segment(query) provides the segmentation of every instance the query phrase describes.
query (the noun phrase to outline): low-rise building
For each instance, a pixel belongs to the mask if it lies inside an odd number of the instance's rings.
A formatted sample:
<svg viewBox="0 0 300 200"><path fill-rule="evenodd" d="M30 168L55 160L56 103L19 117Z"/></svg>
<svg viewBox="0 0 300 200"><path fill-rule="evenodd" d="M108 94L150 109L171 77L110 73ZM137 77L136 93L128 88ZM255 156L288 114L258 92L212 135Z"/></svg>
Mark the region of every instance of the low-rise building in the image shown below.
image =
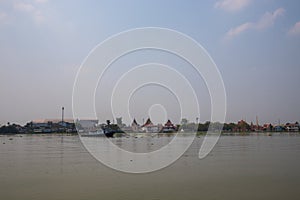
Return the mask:
<svg viewBox="0 0 300 200"><path fill-rule="evenodd" d="M141 127L140 126L137 122L136 119L134 119L131 125L131 130L134 132L140 132L141 131Z"/></svg>
<svg viewBox="0 0 300 200"><path fill-rule="evenodd" d="M148 118L145 124L141 127L143 132L150 133L156 133L160 132L160 128L159 128L160 126L159 125L155 125L151 122L150 118Z"/></svg>
<svg viewBox="0 0 300 200"><path fill-rule="evenodd" d="M299 123L297 122L295 123L287 123L285 126L286 130L290 132L298 132L300 130Z"/></svg>

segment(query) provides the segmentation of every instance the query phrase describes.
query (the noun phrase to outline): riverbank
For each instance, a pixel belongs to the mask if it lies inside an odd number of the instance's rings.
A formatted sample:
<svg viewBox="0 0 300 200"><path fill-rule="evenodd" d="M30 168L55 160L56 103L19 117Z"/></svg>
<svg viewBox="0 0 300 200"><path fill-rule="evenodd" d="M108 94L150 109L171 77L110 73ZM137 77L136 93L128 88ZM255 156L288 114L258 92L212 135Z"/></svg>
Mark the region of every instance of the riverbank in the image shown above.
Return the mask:
<svg viewBox="0 0 300 200"><path fill-rule="evenodd" d="M300 135L300 132L223 132L222 131L221 136L267 136L286 135L290 135L288 136L296 135ZM161 136L172 137L174 136L178 133L174 132L176 133L117 133L113 136L116 137L137 137L135 138L142 137L163 137ZM15 134L9 133L1 133L0 136L16 136L20 137L27 136L51 136L49 135L58 136L76 136L79 134L77 133L38 133L18 134L20 133ZM204 136L208 133L206 132L197 132L196 135L198 137ZM181 135L186 136L192 135L195 133L180 133Z"/></svg>

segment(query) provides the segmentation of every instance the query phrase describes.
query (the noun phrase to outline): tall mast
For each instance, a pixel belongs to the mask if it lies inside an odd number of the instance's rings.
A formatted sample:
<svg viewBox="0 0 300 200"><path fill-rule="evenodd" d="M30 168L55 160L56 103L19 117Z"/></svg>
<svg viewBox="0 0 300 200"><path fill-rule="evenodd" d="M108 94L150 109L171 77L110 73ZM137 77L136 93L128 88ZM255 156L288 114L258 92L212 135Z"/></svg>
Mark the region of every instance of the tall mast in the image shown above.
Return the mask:
<svg viewBox="0 0 300 200"><path fill-rule="evenodd" d="M64 107L62 107L62 124L63 126L64 118Z"/></svg>
<svg viewBox="0 0 300 200"><path fill-rule="evenodd" d="M259 124L258 120L258 116L256 116L256 123L258 129Z"/></svg>

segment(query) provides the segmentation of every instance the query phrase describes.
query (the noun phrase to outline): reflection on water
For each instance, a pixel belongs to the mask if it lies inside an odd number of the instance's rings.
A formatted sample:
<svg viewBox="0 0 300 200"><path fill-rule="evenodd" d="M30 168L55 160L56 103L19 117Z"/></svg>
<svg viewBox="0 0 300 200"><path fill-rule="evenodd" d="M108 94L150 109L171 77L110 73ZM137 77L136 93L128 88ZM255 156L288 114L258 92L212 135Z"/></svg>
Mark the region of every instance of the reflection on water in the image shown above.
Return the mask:
<svg viewBox="0 0 300 200"><path fill-rule="evenodd" d="M125 150L130 152L141 153L147 153L152 152L158 150L171 142L172 138L173 140L175 136L175 133L174 135L166 136L157 135L151 136L151 135L143 137L136 137L110 138L110 139L112 143Z"/></svg>
<svg viewBox="0 0 300 200"><path fill-rule="evenodd" d="M115 171L106 167L94 159L85 149L77 136L58 136L54 135L40 136L15 136L0 136L0 191L1 199L123 199L208 199L299 199L300 192L298 188L300 184L300 136L279 135L270 137L266 136L227 136L221 137L218 143L209 156L202 160L198 160L198 153L203 138L196 138L190 149L174 164L164 169L148 174L128 174ZM114 143L123 148L138 152L151 151L161 145L169 142L171 138L165 137L155 138L148 137L144 138L116 138L112 139Z"/></svg>

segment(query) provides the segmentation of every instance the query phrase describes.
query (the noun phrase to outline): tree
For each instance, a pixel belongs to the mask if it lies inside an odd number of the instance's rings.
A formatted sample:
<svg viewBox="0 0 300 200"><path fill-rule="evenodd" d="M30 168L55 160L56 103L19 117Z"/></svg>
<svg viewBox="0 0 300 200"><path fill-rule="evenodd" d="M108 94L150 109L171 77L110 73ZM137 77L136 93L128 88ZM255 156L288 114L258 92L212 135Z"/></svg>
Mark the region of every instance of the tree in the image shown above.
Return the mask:
<svg viewBox="0 0 300 200"><path fill-rule="evenodd" d="M17 125L15 124L11 125L3 126L0 128L0 133L9 134L15 134L19 133L19 130L17 129Z"/></svg>
<svg viewBox="0 0 300 200"><path fill-rule="evenodd" d="M237 127L239 130L240 131L242 132L249 131L251 127L250 126L246 121L242 120L238 122Z"/></svg>
<svg viewBox="0 0 300 200"><path fill-rule="evenodd" d="M230 124L225 123L223 127L223 130L227 131L231 131L235 130L237 125L233 123L228 123Z"/></svg>
<svg viewBox="0 0 300 200"><path fill-rule="evenodd" d="M189 121L185 118L182 118L181 123L182 125L186 125L188 122Z"/></svg>
<svg viewBox="0 0 300 200"><path fill-rule="evenodd" d="M198 125L198 131L205 132L203 131L208 131L209 123L201 124L200 122Z"/></svg>

